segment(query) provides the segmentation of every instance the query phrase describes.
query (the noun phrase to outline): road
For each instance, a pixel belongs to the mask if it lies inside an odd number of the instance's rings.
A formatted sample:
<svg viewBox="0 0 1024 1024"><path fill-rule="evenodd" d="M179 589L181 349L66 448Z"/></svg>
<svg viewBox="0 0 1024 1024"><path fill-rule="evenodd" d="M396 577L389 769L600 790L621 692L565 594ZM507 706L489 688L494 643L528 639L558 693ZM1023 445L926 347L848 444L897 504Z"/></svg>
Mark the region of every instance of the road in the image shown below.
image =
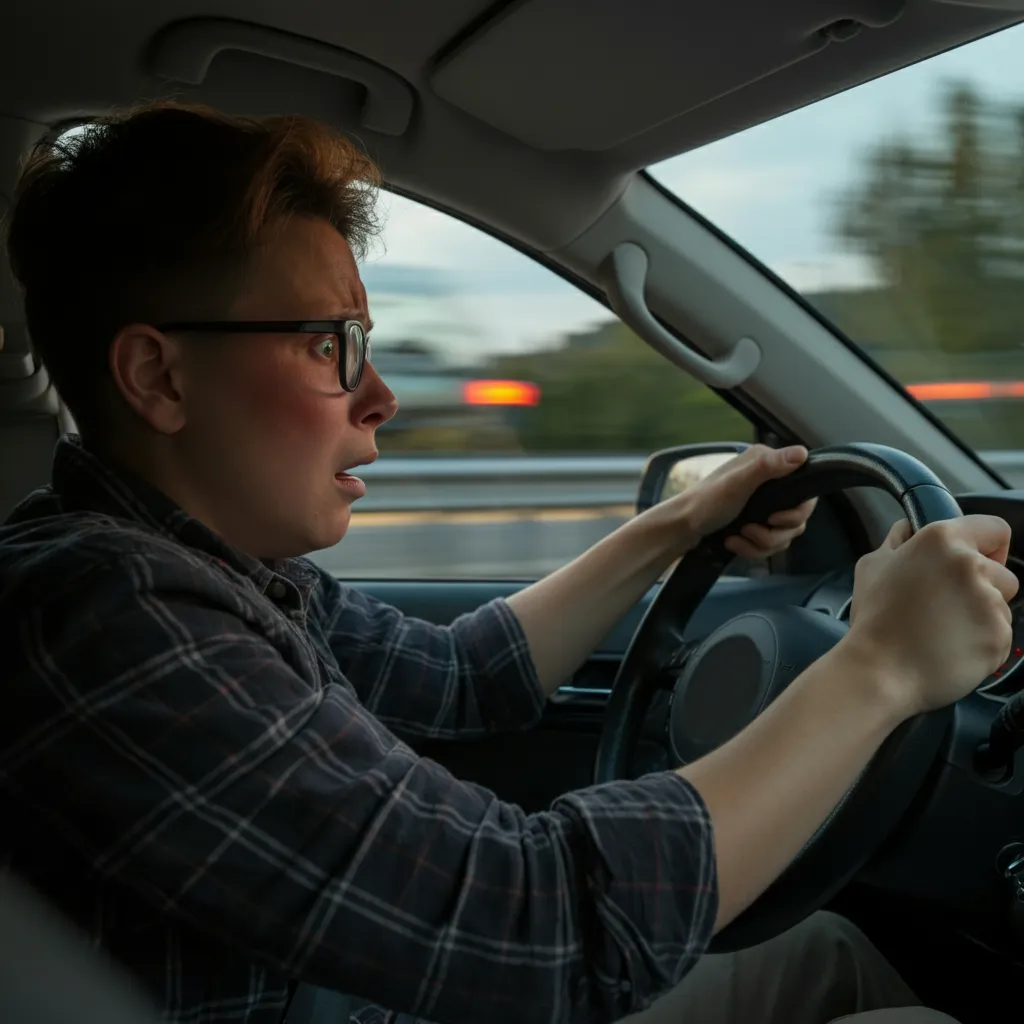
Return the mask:
<svg viewBox="0 0 1024 1024"><path fill-rule="evenodd" d="M537 578L561 566L626 520L632 512L630 505L607 508L508 512L495 511L438 513L366 513L354 515L349 533L341 545L314 554L313 559L333 573L347 579L370 578Z"/></svg>
<svg viewBox="0 0 1024 1024"><path fill-rule="evenodd" d="M629 518L644 459L631 456L586 458L456 459L384 459L363 471L370 492L359 504L348 535L341 545L315 554L314 560L342 578L537 578L561 566ZM1024 487L1024 452L998 452L985 456L1013 487Z"/></svg>

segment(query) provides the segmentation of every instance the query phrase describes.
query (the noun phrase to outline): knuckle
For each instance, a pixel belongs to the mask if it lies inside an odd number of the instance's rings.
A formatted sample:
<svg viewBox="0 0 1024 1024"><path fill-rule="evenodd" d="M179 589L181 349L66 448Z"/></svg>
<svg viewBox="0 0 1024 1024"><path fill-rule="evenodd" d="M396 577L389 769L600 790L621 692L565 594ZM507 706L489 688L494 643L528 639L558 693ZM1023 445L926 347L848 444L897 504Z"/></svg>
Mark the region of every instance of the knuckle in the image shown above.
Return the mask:
<svg viewBox="0 0 1024 1024"><path fill-rule="evenodd" d="M976 567L978 553L962 543L957 533L949 523L933 523L921 530L918 535L921 539L921 544L928 552L929 556L939 561L944 569L962 574Z"/></svg>
<svg viewBox="0 0 1024 1024"><path fill-rule="evenodd" d="M855 584L871 573L873 567L879 556L876 552L871 552L861 556L856 562L854 568L854 582Z"/></svg>
<svg viewBox="0 0 1024 1024"><path fill-rule="evenodd" d="M1005 661L1009 656L1013 648L1014 640L1013 626L1009 623L1005 623L1002 630L1002 642L999 649L1000 661Z"/></svg>
<svg viewBox="0 0 1024 1024"><path fill-rule="evenodd" d="M996 663L1001 664L1009 655L1013 642L1013 634L1012 625L1001 617L991 630L986 631L987 647Z"/></svg>
<svg viewBox="0 0 1024 1024"><path fill-rule="evenodd" d="M954 547L955 543L954 532L950 521L941 521L928 524L918 531L918 536L921 540L922 545L928 545L940 550Z"/></svg>
<svg viewBox="0 0 1024 1024"><path fill-rule="evenodd" d="M978 604L982 613L980 617L980 623L987 631L986 635L992 639L996 646L1000 645L1005 637L1012 637L1012 614L1005 600L990 586L986 586L979 582L971 595Z"/></svg>
<svg viewBox="0 0 1024 1024"><path fill-rule="evenodd" d="M975 552L954 547L948 549L944 552L946 561L946 570L954 581L960 586L983 582L983 568L980 564L979 555Z"/></svg>

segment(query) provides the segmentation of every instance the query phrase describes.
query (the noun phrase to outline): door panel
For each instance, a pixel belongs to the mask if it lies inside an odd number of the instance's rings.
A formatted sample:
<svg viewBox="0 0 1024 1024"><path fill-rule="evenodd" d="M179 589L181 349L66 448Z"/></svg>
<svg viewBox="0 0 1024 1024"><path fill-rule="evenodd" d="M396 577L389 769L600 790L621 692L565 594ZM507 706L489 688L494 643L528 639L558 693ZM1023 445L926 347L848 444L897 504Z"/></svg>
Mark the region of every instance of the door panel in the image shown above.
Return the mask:
<svg viewBox="0 0 1024 1024"><path fill-rule="evenodd" d="M656 593L655 587L609 634L592 657L550 701L540 725L529 732L492 736L481 742L461 743L430 741L416 743L420 753L445 765L456 776L482 785L528 811L544 810L561 793L589 785L607 694L625 652L641 618ZM498 596L506 597L527 585L520 582L482 581L363 581L353 584L409 614L429 621L444 624ZM700 638L734 616L753 609L805 603L821 582L821 576L776 576L757 578L724 577L714 587L686 629L687 638Z"/></svg>
<svg viewBox="0 0 1024 1024"><path fill-rule="evenodd" d="M494 598L509 596L529 585L523 581L387 580L383 581L352 581L351 585L388 603L408 614L433 622L444 624ZM686 637L705 635L726 620L752 608L804 603L821 580L819 575L779 575L754 578L725 576L714 586L689 625ZM657 590L655 586L612 630L599 647L597 653L621 658Z"/></svg>

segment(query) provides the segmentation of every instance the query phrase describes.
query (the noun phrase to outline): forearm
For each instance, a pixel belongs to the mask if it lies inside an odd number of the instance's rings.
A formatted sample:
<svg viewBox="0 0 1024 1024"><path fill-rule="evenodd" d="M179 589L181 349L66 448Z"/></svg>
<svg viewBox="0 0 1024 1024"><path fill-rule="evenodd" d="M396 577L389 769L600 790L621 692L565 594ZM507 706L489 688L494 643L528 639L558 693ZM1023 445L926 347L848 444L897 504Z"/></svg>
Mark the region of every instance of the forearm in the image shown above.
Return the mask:
<svg viewBox="0 0 1024 1024"><path fill-rule="evenodd" d="M846 793L886 737L907 714L896 703L883 670L846 640L805 671L773 704L746 729L712 754L678 770L704 796L714 828L720 892L716 932L743 911L788 865Z"/></svg>
<svg viewBox="0 0 1024 1024"><path fill-rule="evenodd" d="M670 524L649 513L625 524L569 564L507 599L523 628L542 688L549 695L572 675L618 621L634 606L669 566L697 541L678 525L678 518Z"/></svg>
<svg viewBox="0 0 1024 1024"><path fill-rule="evenodd" d="M366 709L404 739L474 739L496 732L532 727L543 713L545 697L536 678L528 644L516 615L500 600L492 601L444 626L405 615L398 609L352 587L345 587L324 573L319 608L312 617L323 630L327 642Z"/></svg>

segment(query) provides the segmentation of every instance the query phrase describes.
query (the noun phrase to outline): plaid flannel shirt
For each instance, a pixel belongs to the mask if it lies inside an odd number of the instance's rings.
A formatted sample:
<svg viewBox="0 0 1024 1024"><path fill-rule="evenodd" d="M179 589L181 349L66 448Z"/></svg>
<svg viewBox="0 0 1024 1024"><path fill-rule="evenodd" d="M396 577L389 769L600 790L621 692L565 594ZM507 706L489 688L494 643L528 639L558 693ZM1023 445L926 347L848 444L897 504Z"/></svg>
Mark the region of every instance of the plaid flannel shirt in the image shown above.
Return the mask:
<svg viewBox="0 0 1024 1024"><path fill-rule="evenodd" d="M69 436L56 449L52 485L29 495L0 529L0 643L4 708L0 721L0 804L7 861L147 985L166 1021L270 1023L282 1020L292 979L351 993L375 1004L435 1021L499 1024L610 1020L638 1009L685 974L709 942L718 905L712 834L707 812L695 789L672 772L566 794L547 812L529 815L415 753L407 743L420 737L473 738L536 724L545 703L518 619L500 599L444 628L414 619L333 579L304 558L268 565L239 554L162 495L93 456Z"/></svg>

